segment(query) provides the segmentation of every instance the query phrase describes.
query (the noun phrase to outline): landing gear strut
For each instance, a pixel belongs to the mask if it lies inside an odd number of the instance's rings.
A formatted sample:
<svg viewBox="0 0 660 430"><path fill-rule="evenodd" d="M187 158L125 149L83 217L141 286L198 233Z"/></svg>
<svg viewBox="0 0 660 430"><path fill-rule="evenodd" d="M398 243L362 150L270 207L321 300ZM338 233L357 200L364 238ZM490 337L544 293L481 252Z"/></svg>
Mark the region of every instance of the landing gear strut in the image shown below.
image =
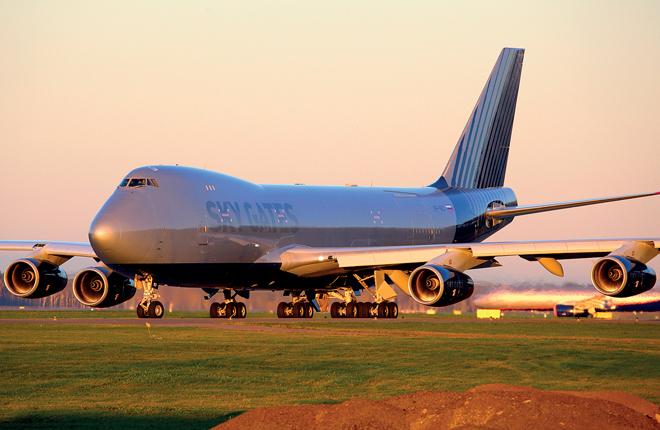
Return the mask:
<svg viewBox="0 0 660 430"><path fill-rule="evenodd" d="M137 288L141 288L143 291L143 297L136 309L138 318L162 318L164 314L164 307L162 303L156 299L161 296L157 293L157 286L154 284L152 275L146 275L142 276L136 275L134 280Z"/></svg>
<svg viewBox="0 0 660 430"><path fill-rule="evenodd" d="M247 314L247 308L244 303L236 301L236 293L234 293L230 290L223 290L223 292L225 299L222 303L213 302L210 307L210 318L246 318Z"/></svg>

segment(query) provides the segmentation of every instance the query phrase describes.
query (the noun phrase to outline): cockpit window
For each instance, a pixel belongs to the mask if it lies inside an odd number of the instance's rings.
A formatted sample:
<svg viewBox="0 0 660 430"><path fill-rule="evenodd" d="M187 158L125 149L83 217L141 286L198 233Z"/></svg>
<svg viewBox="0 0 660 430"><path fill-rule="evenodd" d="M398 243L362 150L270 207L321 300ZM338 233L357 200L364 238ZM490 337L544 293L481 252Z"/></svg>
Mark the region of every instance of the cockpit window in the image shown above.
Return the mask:
<svg viewBox="0 0 660 430"><path fill-rule="evenodd" d="M127 188L147 187L145 186L154 187L158 187L158 183L155 179L151 178L126 178L120 183L119 187L122 188L129 187Z"/></svg>
<svg viewBox="0 0 660 430"><path fill-rule="evenodd" d="M147 184L147 179L143 178L132 178L129 182L128 187L139 187L146 186Z"/></svg>

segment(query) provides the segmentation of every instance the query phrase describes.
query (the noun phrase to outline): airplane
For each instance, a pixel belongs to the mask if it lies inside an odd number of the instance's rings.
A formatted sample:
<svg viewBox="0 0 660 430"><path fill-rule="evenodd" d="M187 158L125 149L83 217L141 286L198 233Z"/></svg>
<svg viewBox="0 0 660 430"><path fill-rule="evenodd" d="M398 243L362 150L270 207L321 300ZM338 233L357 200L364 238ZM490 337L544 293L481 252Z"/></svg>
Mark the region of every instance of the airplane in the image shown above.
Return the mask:
<svg viewBox="0 0 660 430"><path fill-rule="evenodd" d="M497 309L509 311L552 311L556 317L586 317L593 316L599 312L660 312L660 294L649 292L630 297L610 297L583 290L514 290L498 290L477 298L473 303L477 308L486 309Z"/></svg>
<svg viewBox="0 0 660 430"><path fill-rule="evenodd" d="M518 216L655 195L659 192L533 205L518 205L514 191L504 184L524 53L524 49L503 48L441 176L432 184L415 188L346 186L260 185L242 179L197 168L177 166L147 166L134 169L125 176L90 224L89 243L34 241L0 241L0 250L27 251L29 255L8 265L3 276L5 287L14 295L25 298L41 298L63 291L68 280L60 265L74 257L93 257L99 264L79 271L71 284L75 296L82 304L96 308L112 307L131 299L139 288L143 295L136 307L138 318L162 318L164 311L157 288L162 285L202 289L209 300L222 291L222 300L211 302L209 313L212 318L245 318L248 309L238 298L248 299L253 290L281 291L291 299L277 306L279 318L308 318L320 311L319 298L335 298L329 310L332 318L397 318L396 288L425 306L438 307L451 305L471 297L475 285L467 270L500 266L497 257L515 255L538 263L554 275L563 276L562 259L598 257L590 276L597 292L613 297L633 296L653 288L657 275L646 264L660 252L660 238L495 242L483 241L508 225ZM373 301L358 301L363 291L371 295Z"/></svg>

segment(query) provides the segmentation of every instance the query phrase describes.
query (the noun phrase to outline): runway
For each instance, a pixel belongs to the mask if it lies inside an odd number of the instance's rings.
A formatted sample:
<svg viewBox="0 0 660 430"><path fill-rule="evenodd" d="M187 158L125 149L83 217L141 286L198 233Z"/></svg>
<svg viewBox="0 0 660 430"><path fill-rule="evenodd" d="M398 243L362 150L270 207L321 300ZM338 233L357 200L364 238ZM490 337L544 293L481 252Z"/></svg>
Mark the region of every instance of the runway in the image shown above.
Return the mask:
<svg viewBox="0 0 660 430"><path fill-rule="evenodd" d="M612 325L623 325L628 326L634 324L655 326L660 325L660 320L654 319L638 321L630 320L585 320L532 317L513 317L494 320L470 318L463 316L451 316L433 317L417 314L402 315L399 319L331 319L328 314L317 314L313 319L280 319L270 316L261 316L243 319L216 319L200 317L185 318L141 319L133 317L108 317L104 318L82 317L0 318L0 326L28 325L33 326L38 325L46 327L69 326L83 326L100 329L104 327L147 327L155 332L160 329L186 328L232 332L275 333L287 335L340 336L356 336L385 337L393 335L406 338L437 337L447 339L538 339L575 340L580 338L570 334L570 326L590 326L597 330L602 327ZM604 342L611 342L612 337L605 335L593 339ZM632 342L627 338L618 338L618 342L623 343ZM499 329L511 326L504 333ZM650 341L660 345L660 339Z"/></svg>

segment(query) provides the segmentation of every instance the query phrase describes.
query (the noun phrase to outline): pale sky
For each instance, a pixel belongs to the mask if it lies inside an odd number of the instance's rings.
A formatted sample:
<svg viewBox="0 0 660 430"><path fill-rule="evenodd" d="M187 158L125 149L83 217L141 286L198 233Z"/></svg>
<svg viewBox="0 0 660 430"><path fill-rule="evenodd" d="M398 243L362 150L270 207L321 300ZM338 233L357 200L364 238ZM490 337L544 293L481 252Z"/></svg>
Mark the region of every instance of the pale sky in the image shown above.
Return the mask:
<svg viewBox="0 0 660 430"><path fill-rule="evenodd" d="M286 183L420 186L433 182L441 172L502 46L526 48L506 181L523 204L660 190L660 2L656 1L447 1L140 1L0 1L0 200L0 239L41 239L85 241L91 218L127 171L145 164L183 164L212 169L260 183ZM520 218L490 240L562 239L604 237L660 236L660 198L645 199ZM505 258L506 268L473 272L476 279L555 279L535 264ZM567 264L568 279L588 283L589 262ZM651 266L660 271L659 258Z"/></svg>

